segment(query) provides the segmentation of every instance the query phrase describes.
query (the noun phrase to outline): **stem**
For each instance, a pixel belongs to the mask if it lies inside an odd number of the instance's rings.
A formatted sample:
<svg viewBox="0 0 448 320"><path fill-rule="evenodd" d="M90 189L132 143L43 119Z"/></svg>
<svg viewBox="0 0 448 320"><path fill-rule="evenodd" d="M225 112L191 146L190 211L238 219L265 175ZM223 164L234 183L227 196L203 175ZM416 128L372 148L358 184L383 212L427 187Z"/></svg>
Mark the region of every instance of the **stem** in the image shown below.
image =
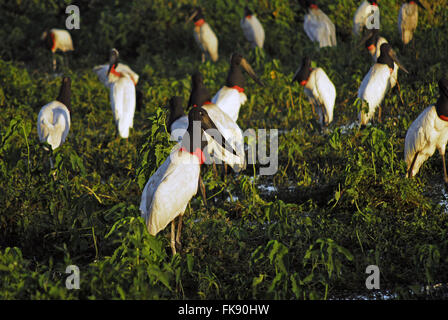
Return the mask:
<svg viewBox="0 0 448 320"><path fill-rule="evenodd" d="M28 163L27 161L28 177L28 182L30 183L31 176L30 171L30 152L29 145L25 129L24 124L22 121L22 127L26 143L27 147L27 155Z"/></svg>

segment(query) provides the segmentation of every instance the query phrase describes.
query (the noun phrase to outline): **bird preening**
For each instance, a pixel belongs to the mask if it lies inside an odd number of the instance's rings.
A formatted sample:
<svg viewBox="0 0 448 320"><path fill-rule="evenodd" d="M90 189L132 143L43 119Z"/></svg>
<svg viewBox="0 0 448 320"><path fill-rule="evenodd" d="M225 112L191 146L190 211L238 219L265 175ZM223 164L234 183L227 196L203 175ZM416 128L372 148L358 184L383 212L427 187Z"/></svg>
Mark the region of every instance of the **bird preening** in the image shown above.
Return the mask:
<svg viewBox="0 0 448 320"><path fill-rule="evenodd" d="M70 129L71 119L70 115L71 109L71 79L65 76L62 80L58 96L54 101L50 102L42 107L38 115L37 124L37 130L40 142L42 143L46 143L50 146L51 150L46 150L50 152L50 167L53 168L53 162L52 155L53 151L62 145L65 141L68 135Z"/></svg>
<svg viewBox="0 0 448 320"><path fill-rule="evenodd" d="M308 57L304 57L301 65L293 77L292 82L299 82L300 85L304 87L304 91L310 102L313 108L317 110L321 127L327 127L333 120L333 114L336 96L336 88L322 68L311 68L311 59Z"/></svg>
<svg viewBox="0 0 448 320"><path fill-rule="evenodd" d="M240 24L243 31L245 37L250 43L252 48L258 47L258 48L262 49L264 44L265 36L265 32L263 27L255 14L246 6L244 9L244 17L241 19Z"/></svg>
<svg viewBox="0 0 448 320"><path fill-rule="evenodd" d="M130 129L133 128L133 121L136 105L136 85L140 77L126 65L119 62L119 52L114 47L110 53L109 64L97 66L93 69L102 83L109 89L110 95L111 107L118 131L119 136L122 138L128 138Z"/></svg>
<svg viewBox="0 0 448 320"><path fill-rule="evenodd" d="M52 54L52 66L53 72L56 72L57 66L56 58L55 53L60 50L64 54L67 52L74 50L72 39L69 32L66 30L54 28L46 31L42 34L41 39L45 44L48 49Z"/></svg>

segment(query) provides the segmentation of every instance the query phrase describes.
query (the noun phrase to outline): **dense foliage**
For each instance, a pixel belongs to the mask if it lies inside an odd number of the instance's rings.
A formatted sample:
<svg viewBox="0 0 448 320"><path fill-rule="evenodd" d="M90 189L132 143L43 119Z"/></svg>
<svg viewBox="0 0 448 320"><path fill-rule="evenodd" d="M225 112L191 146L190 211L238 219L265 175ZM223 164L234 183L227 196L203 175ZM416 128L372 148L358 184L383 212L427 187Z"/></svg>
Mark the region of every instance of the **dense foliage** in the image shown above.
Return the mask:
<svg viewBox="0 0 448 320"><path fill-rule="evenodd" d="M416 179L406 179L403 153L405 132L421 111L438 98L437 80L446 74L448 38L448 1L442 0L429 1L431 10L421 13L414 45L402 49L396 25L401 0L381 1L382 34L388 39L411 74L399 73L400 91L389 92L383 104L383 121L361 130L351 125L357 118L356 92L372 61L365 48L357 48L351 36L352 18L359 1L321 1L321 7L337 25L338 48L317 49L303 33L303 11L296 0L248 1L266 30L265 51L251 51L243 36L239 23L246 0L202 1L206 18L219 37L219 63L200 63L200 52L193 40L192 25L184 23L195 0L108 0L76 1L81 13L81 29L71 31L76 51L68 55L69 65L63 71L72 78L72 125L66 143L55 152L55 170L49 168L48 155L38 141L36 125L38 110L57 96L61 78L51 74L51 56L39 41L44 28L64 27L68 1L46 1L0 0L0 111L0 299L333 299L366 297L423 298L440 297L441 284L448 283L448 219L441 158L437 153L424 164ZM169 228L154 237L148 234L138 209L143 185L166 157L172 144L166 131L164 105L173 94L188 98L191 73L198 68L204 74L206 86L214 93L223 85L228 68L228 58L234 49L243 52L267 86L263 88L247 79L248 102L242 107L238 121L241 128L279 128L279 169L275 176L258 176L258 166L250 166L241 174L215 177L210 167L202 168L209 206L206 210L199 195L193 198L184 217L181 253L172 257L169 245ZM107 91L92 71L94 65L106 63L111 47L119 48L122 57L141 77L138 85L143 93L143 108L137 112L129 141L118 140ZM301 86L290 81L304 54L312 55L314 63L324 69L337 87L335 118L328 131L322 134ZM80 267L80 290L65 289L65 267L72 264ZM381 290L366 290L366 266L378 265L381 272Z"/></svg>

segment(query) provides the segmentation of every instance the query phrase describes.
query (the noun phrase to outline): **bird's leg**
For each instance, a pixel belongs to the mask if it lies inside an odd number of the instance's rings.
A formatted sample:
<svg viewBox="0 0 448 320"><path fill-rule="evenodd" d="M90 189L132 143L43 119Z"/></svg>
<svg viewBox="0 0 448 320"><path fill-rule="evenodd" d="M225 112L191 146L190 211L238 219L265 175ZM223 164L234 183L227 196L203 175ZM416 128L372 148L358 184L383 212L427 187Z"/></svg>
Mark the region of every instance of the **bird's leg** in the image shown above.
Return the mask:
<svg viewBox="0 0 448 320"><path fill-rule="evenodd" d="M183 215L180 215L178 219L178 224L176 238L176 245L178 250L180 251L181 249L181 245L180 238L181 234L182 226Z"/></svg>
<svg viewBox="0 0 448 320"><path fill-rule="evenodd" d="M216 165L214 160L212 165L215 177L216 179L218 176Z"/></svg>
<svg viewBox="0 0 448 320"><path fill-rule="evenodd" d="M201 177L200 175L199 177L199 185L201 192L202 197L204 202L204 205L207 207L206 195L205 190L205 186Z"/></svg>
<svg viewBox="0 0 448 320"><path fill-rule="evenodd" d="M202 53L201 60L203 64L205 61L205 55L203 51Z"/></svg>
<svg viewBox="0 0 448 320"><path fill-rule="evenodd" d="M53 69L53 73L57 72L56 71L56 58L54 53L52 53L52 57Z"/></svg>
<svg viewBox="0 0 448 320"><path fill-rule="evenodd" d="M381 117L382 109L380 104L379 108L378 117L378 122L381 123L382 123Z"/></svg>
<svg viewBox="0 0 448 320"><path fill-rule="evenodd" d="M448 177L446 167L445 157L445 153L442 153L443 166L444 174L444 178L445 184L447 184L448 186Z"/></svg>
<svg viewBox="0 0 448 320"><path fill-rule="evenodd" d="M171 223L171 247L173 255L173 257L176 253L175 240L175 219L173 219L173 221Z"/></svg>
<svg viewBox="0 0 448 320"><path fill-rule="evenodd" d="M317 115L315 109L314 101L311 101L312 109L313 116L316 117Z"/></svg>

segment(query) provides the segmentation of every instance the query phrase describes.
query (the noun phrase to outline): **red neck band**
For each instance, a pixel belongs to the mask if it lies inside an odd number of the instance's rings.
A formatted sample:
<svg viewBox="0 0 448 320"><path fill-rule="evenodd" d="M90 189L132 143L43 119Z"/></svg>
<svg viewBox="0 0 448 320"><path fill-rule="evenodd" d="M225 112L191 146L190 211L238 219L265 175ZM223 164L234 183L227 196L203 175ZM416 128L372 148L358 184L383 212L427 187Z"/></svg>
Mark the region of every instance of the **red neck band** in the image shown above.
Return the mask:
<svg viewBox="0 0 448 320"><path fill-rule="evenodd" d="M52 45L51 51L54 52L55 52L56 44L55 40L55 36L53 32L50 33L51 39L53 44Z"/></svg>
<svg viewBox="0 0 448 320"><path fill-rule="evenodd" d="M194 21L195 26L199 26L198 27L202 26L205 22L205 20L203 19L201 19L199 20L195 22Z"/></svg>
<svg viewBox="0 0 448 320"><path fill-rule="evenodd" d="M367 48L369 51L375 50L375 45L373 44L371 45Z"/></svg>
<svg viewBox="0 0 448 320"><path fill-rule="evenodd" d="M312 9L318 9L318 6L314 4L311 4L310 7Z"/></svg>
<svg viewBox="0 0 448 320"><path fill-rule="evenodd" d="M244 92L244 88L239 87L239 86L236 85L232 87L232 89L236 89L237 91L241 93Z"/></svg>
<svg viewBox="0 0 448 320"><path fill-rule="evenodd" d="M112 74L118 77L122 77L122 74L121 73L116 71L115 69L115 65L116 64L112 65L110 72Z"/></svg>
<svg viewBox="0 0 448 320"><path fill-rule="evenodd" d="M245 17L248 19L251 19L252 15L249 15Z"/></svg>
<svg viewBox="0 0 448 320"><path fill-rule="evenodd" d="M439 118L445 121L448 121L448 117L443 115L440 115Z"/></svg>
<svg viewBox="0 0 448 320"><path fill-rule="evenodd" d="M193 155L194 155L198 158L200 166L201 165L205 162L205 157L201 149L200 148L196 148L196 150L192 153L188 151L183 147L178 151L187 152Z"/></svg>

